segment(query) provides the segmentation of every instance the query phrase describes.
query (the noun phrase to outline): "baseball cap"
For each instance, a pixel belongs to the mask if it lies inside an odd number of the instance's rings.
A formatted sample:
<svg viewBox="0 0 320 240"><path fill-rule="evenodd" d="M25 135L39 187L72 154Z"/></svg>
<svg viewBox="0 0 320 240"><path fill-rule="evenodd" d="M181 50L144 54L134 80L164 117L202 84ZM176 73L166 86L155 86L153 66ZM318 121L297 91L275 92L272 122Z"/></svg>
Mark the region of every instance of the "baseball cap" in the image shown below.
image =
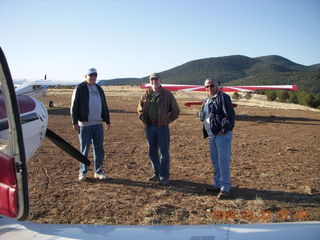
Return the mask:
<svg viewBox="0 0 320 240"><path fill-rule="evenodd" d="M160 77L158 73L154 73L150 74L150 75L149 79L151 80L152 79L160 79Z"/></svg>
<svg viewBox="0 0 320 240"><path fill-rule="evenodd" d="M93 74L97 74L97 70L95 68L91 68L89 69L88 70L87 75Z"/></svg>
<svg viewBox="0 0 320 240"><path fill-rule="evenodd" d="M204 85L205 87L211 84L212 83L214 83L214 80L212 79L206 79Z"/></svg>

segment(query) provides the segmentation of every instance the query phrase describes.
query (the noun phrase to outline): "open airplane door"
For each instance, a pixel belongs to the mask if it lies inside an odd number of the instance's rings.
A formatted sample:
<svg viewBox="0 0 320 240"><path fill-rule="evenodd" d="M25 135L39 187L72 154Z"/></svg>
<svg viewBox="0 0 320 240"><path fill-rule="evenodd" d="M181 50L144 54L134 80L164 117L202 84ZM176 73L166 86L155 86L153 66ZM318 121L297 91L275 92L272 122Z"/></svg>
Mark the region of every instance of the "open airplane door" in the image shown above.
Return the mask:
<svg viewBox="0 0 320 240"><path fill-rule="evenodd" d="M3 215L20 220L24 220L28 217L29 211L28 180L27 173L25 152L19 111L11 75L5 56L1 48L0 49L0 59L1 63L0 72L0 214Z"/></svg>

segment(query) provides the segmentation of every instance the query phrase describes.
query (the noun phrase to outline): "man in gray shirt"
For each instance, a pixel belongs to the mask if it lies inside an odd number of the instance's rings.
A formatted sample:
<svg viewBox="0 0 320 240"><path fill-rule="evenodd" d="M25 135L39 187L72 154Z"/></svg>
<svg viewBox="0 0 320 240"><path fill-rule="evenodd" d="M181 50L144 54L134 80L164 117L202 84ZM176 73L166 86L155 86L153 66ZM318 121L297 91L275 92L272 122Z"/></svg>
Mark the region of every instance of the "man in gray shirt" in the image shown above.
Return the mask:
<svg viewBox="0 0 320 240"><path fill-rule="evenodd" d="M103 179L107 178L103 170L104 152L103 146L104 138L103 122L105 122L107 131L111 126L108 108L104 92L100 86L96 84L97 76L97 72L95 68L90 68L85 76L85 81L78 85L73 92L70 111L72 120L73 128L79 135L80 146L80 150L83 155L87 157L91 143L93 143L94 151L94 178ZM88 170L87 166L81 163L79 173L79 181L85 181Z"/></svg>

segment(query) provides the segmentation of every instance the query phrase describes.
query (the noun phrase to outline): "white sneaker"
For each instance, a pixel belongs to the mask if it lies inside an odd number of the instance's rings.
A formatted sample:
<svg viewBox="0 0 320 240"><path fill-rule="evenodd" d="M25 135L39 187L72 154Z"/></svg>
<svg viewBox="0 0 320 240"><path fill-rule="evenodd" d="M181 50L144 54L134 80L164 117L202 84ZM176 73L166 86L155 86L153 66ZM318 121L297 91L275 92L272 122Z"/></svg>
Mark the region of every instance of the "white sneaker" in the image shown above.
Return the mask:
<svg viewBox="0 0 320 240"><path fill-rule="evenodd" d="M86 179L86 174L79 174L79 181L85 181Z"/></svg>
<svg viewBox="0 0 320 240"><path fill-rule="evenodd" d="M94 174L94 178L102 180L105 179L107 179L107 175L106 177L105 173L102 172L101 174L95 173Z"/></svg>

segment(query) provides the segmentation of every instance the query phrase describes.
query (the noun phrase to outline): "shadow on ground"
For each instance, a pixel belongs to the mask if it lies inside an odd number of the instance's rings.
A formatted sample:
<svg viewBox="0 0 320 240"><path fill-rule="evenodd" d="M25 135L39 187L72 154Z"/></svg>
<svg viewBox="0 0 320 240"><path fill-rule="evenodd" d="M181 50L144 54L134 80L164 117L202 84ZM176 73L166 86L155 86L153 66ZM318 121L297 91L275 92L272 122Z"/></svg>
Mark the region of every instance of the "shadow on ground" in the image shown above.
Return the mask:
<svg viewBox="0 0 320 240"><path fill-rule="evenodd" d="M307 204L314 203L319 203L320 199L320 194L311 194L295 193L279 191L265 190L260 190L244 188L234 187L232 190L232 199L256 200L257 198L265 200L273 200L281 202L298 203L303 203ZM105 181L106 184L114 184L144 188L156 189L177 192L188 194L193 194L198 196L202 196L207 195L217 196L217 193L208 192L205 188L210 186L210 185L181 180L171 180L169 184L165 186L163 186L158 183L136 181L125 179L111 178ZM91 178L87 178L87 181L93 183L101 183L101 180Z"/></svg>

